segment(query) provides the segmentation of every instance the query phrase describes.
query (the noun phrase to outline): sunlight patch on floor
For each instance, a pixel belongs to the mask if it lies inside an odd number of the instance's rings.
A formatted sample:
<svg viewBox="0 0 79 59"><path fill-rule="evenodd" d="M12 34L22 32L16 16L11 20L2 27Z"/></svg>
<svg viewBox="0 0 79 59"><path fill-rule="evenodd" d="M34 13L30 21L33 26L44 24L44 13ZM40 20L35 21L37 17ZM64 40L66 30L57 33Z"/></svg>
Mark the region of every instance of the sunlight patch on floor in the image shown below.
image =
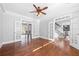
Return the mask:
<svg viewBox="0 0 79 59"><path fill-rule="evenodd" d="M50 44L51 43L52 43L52 41L47 43L42 46L39 47L33 50L32 52L34 52Z"/></svg>

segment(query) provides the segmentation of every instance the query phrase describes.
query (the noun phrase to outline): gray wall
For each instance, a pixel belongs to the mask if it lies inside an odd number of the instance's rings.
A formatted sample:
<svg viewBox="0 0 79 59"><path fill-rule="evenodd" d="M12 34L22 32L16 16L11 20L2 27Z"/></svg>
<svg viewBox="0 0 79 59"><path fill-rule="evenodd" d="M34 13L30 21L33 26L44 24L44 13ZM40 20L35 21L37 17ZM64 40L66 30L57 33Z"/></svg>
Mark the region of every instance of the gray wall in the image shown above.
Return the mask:
<svg viewBox="0 0 79 59"><path fill-rule="evenodd" d="M0 8L0 45L2 42L2 24L3 12L1 8L1 5Z"/></svg>
<svg viewBox="0 0 79 59"><path fill-rule="evenodd" d="M14 25L15 17L6 13L3 15L3 18L2 28L3 32L2 30L3 34L2 36L3 38L3 42L11 41L12 39L12 41L16 39L13 38L14 34Z"/></svg>
<svg viewBox="0 0 79 59"><path fill-rule="evenodd" d="M35 38L40 36L39 33L39 27L40 21L38 20L33 20L32 23L33 24L32 27L32 37Z"/></svg>
<svg viewBox="0 0 79 59"><path fill-rule="evenodd" d="M71 23L71 35L72 33L71 38L71 45L76 48L79 49L79 12L76 12L72 14Z"/></svg>
<svg viewBox="0 0 79 59"><path fill-rule="evenodd" d="M67 14L71 16L70 20L72 21L69 21L71 25L70 30L70 42L71 46L75 47L75 48L79 49L79 12L77 11L75 11L73 12L69 14ZM53 19L49 19L51 20L41 20L40 23L40 28L39 33L40 31L40 36L44 38L48 38L48 26L49 22L53 21Z"/></svg>
<svg viewBox="0 0 79 59"><path fill-rule="evenodd" d="M32 32L33 38L39 36L39 21L38 20L34 20L30 18L26 17L22 17L24 16L11 12L13 13L9 12L5 12L7 13L4 13L3 18L2 28L3 32L2 30L3 34L1 34L2 36L3 41L1 42L5 42L3 43L8 42L9 42L17 40L16 38L15 40L15 35L16 33L14 32L19 31L21 30L19 29L15 29L16 26L20 26L18 25L15 25L15 22L19 20L22 21L20 20L25 20L27 23L28 21L33 24L32 28ZM21 24L19 25L21 26ZM22 27L20 27L18 27L20 28ZM20 22L19 21L19 23L20 23Z"/></svg>
<svg viewBox="0 0 79 59"><path fill-rule="evenodd" d="M48 22L46 21L40 21L40 36L43 37L47 38L48 36L47 37L48 26Z"/></svg>
<svg viewBox="0 0 79 59"><path fill-rule="evenodd" d="M49 22L53 21L53 19L49 19L51 20L41 20L40 23L40 30L39 28L40 37L47 38L48 38L48 26Z"/></svg>

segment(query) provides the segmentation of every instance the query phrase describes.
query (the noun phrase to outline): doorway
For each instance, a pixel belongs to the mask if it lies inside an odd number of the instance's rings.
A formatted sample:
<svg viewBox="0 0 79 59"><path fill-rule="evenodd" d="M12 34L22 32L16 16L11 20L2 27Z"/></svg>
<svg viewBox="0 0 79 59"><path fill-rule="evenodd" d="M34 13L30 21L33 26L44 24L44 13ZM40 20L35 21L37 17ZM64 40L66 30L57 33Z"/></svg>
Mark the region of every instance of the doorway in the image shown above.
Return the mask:
<svg viewBox="0 0 79 59"><path fill-rule="evenodd" d="M32 24L24 23L22 23L22 35L21 36L22 44L29 44L32 40Z"/></svg>
<svg viewBox="0 0 79 59"><path fill-rule="evenodd" d="M48 25L48 36L49 40L53 40L53 34L54 36L53 31L53 22L50 22Z"/></svg>
<svg viewBox="0 0 79 59"><path fill-rule="evenodd" d="M69 41L71 34L70 28L71 30L70 26L71 28L71 20L69 19L62 19L64 20L55 21L55 33L59 34L58 35L58 38L63 39L61 38L66 39L66 37Z"/></svg>

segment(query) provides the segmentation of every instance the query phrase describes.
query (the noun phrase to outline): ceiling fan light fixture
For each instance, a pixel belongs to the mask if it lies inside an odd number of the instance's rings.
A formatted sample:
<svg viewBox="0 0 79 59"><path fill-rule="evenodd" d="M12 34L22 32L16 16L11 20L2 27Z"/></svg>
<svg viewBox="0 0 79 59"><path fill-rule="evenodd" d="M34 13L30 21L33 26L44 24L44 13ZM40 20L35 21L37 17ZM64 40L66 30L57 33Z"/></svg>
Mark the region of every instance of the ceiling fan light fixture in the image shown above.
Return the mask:
<svg viewBox="0 0 79 59"><path fill-rule="evenodd" d="M38 16L42 16L44 14L41 13L37 14L39 13L35 14Z"/></svg>
<svg viewBox="0 0 79 59"><path fill-rule="evenodd" d="M33 12L31 13L36 13L37 16L46 15L46 13L44 12L42 12L48 8L49 7L44 7L42 8L38 6L37 7L34 3L33 5L36 10Z"/></svg>

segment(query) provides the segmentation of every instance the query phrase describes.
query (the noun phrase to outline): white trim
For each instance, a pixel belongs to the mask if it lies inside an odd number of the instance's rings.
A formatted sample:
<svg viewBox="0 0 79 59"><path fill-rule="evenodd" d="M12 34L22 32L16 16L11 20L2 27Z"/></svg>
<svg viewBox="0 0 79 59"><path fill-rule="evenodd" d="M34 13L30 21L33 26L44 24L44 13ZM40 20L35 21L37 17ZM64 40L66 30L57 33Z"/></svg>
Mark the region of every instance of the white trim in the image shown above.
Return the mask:
<svg viewBox="0 0 79 59"><path fill-rule="evenodd" d="M51 31L50 30L53 29L53 21L52 21L48 24L48 38L50 38L51 37ZM52 24L52 27L51 27L51 24ZM53 33L53 30L52 30L52 33ZM53 34L52 35L53 36ZM52 38L53 38L53 37Z"/></svg>
<svg viewBox="0 0 79 59"><path fill-rule="evenodd" d="M1 49L2 45L7 44L9 44L15 42L22 41L20 40L14 40L12 41L4 42L1 44L0 43L0 47ZM33 36L33 40L35 38L43 38L45 39L52 40L46 37L40 36L35 36L34 38Z"/></svg>
<svg viewBox="0 0 79 59"><path fill-rule="evenodd" d="M49 40L54 41L54 40L47 37L41 36L36 36L31 38L34 38L32 39L37 38L41 38Z"/></svg>
<svg viewBox="0 0 79 59"><path fill-rule="evenodd" d="M79 50L79 48L71 45L72 47L78 50Z"/></svg>
<svg viewBox="0 0 79 59"><path fill-rule="evenodd" d="M73 45L69 45L72 46L74 48L79 50L79 47L76 46L72 44Z"/></svg>
<svg viewBox="0 0 79 59"><path fill-rule="evenodd" d="M19 16L24 17L30 19L34 19L29 17L16 13L11 11L6 10L6 13L9 14L16 16Z"/></svg>
<svg viewBox="0 0 79 59"><path fill-rule="evenodd" d="M1 48L3 46L1 45L8 44L15 42L22 41L20 40L14 40L12 41L4 42L1 44L0 45ZM33 40L35 38L39 38L41 36L37 36L33 37Z"/></svg>
<svg viewBox="0 0 79 59"><path fill-rule="evenodd" d="M53 42L56 40L54 39L53 39L46 37L40 36L40 38L43 38L49 40Z"/></svg>
<svg viewBox="0 0 79 59"><path fill-rule="evenodd" d="M54 41L54 39L51 39L47 37L41 36L39 37L42 38L52 41Z"/></svg>
<svg viewBox="0 0 79 59"><path fill-rule="evenodd" d="M2 45L11 43L20 41L22 40L12 40L14 41L3 42L0 46L1 48ZM39 38L41 36L34 36L36 37L32 37L35 38Z"/></svg>
<svg viewBox="0 0 79 59"><path fill-rule="evenodd" d="M3 42L2 45L11 43L20 41L22 40L15 40L13 41Z"/></svg>
<svg viewBox="0 0 79 59"><path fill-rule="evenodd" d="M31 37L34 39L35 38L40 38L40 36Z"/></svg>
<svg viewBox="0 0 79 59"><path fill-rule="evenodd" d="M42 36L36 36L31 38L34 38L32 39L37 38L43 38L48 40L52 40L50 38Z"/></svg>
<svg viewBox="0 0 79 59"><path fill-rule="evenodd" d="M48 37L40 36L40 38L49 39Z"/></svg>
<svg viewBox="0 0 79 59"><path fill-rule="evenodd" d="M9 11L7 9L5 13L16 16L28 19L28 21L32 21L35 20L34 18L25 16L17 13L15 12ZM37 19L36 20L40 21L41 20Z"/></svg>

